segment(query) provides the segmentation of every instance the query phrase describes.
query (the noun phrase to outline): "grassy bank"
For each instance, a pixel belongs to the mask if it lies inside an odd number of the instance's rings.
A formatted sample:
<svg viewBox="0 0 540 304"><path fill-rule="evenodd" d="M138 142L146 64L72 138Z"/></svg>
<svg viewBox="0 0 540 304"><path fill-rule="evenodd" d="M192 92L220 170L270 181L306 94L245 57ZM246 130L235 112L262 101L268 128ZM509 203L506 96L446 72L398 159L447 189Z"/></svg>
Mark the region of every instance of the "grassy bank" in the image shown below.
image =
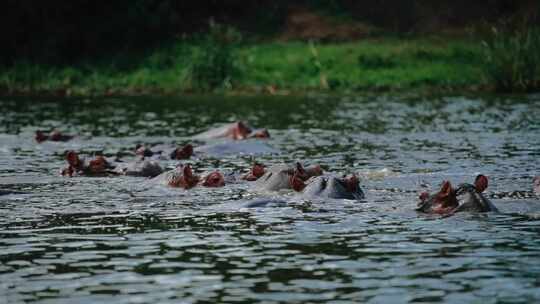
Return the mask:
<svg viewBox="0 0 540 304"><path fill-rule="evenodd" d="M470 90L483 85L485 81L482 76L482 49L479 42L460 39L430 38L402 39L394 38L380 38L348 43L330 44L313 44L297 42L241 44L223 53L219 46L214 53L209 54L207 50L215 47L206 42L179 42L148 53L115 58L108 61L85 62L72 66L61 67L21 62L0 71L0 91L5 94L110 95L121 94L174 94L201 91L269 93L301 92L319 90L339 92L435 90ZM210 85L200 85L207 80Z"/></svg>

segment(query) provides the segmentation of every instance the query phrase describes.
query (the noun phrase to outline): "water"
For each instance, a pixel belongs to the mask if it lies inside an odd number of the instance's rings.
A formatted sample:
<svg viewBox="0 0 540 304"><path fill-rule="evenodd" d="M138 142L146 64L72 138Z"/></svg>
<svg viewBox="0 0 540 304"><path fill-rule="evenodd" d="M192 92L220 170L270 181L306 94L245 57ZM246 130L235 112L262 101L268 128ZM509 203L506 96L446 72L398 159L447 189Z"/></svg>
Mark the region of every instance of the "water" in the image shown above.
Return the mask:
<svg viewBox="0 0 540 304"><path fill-rule="evenodd" d="M217 303L221 302L304 303L397 303L401 302L498 303L530 303L540 301L540 200L530 194L532 177L540 173L540 96L464 98L316 97L301 98L127 98L95 100L0 99L0 189L19 193L0 196L0 303L38 302L43 303ZM308 201L290 194L282 194L289 203L287 207L243 209L238 201L258 197L247 184L237 184L218 189L195 188L188 191L160 187L136 177L63 177L58 174L65 165L64 151L74 149L88 156L99 151L112 158L116 154L130 152L137 143L174 145L192 142L190 137L220 123L240 119L246 120L256 127L267 127L273 137L267 143L282 153L256 157L257 161L269 164L295 160L321 164L327 171L359 174L367 197L363 202L341 201ZM444 178L456 183L471 182L479 172L490 177L488 194L503 214L460 214L446 219L414 213L418 192L426 186L434 190ZM198 172L214 169L247 171L253 160L251 156L199 157L189 161ZM33 139L34 130L53 128L79 135L71 142L37 144ZM168 160L161 165L173 167L176 163Z"/></svg>

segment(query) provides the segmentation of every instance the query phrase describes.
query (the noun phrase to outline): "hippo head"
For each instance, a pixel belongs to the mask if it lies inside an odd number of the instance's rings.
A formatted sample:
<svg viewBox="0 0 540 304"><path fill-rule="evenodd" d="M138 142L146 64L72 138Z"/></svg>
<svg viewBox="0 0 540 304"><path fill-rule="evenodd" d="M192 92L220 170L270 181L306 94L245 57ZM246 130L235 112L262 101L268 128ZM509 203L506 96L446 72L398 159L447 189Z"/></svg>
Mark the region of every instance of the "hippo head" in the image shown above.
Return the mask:
<svg viewBox="0 0 540 304"><path fill-rule="evenodd" d="M66 154L66 159L70 167L72 167L75 169L81 170L83 167L83 163L76 152L74 151L68 151Z"/></svg>
<svg viewBox="0 0 540 304"><path fill-rule="evenodd" d="M168 178L168 185L172 187L178 187L186 189L189 189L195 186L199 182L200 176L194 175L190 165L189 164L184 166L180 166L175 169Z"/></svg>
<svg viewBox="0 0 540 304"><path fill-rule="evenodd" d="M246 139L248 136L252 131L250 127L242 121L238 121L238 122L232 124L227 133L229 137L230 137L235 140L239 140Z"/></svg>
<svg viewBox="0 0 540 304"><path fill-rule="evenodd" d="M289 183L292 189L296 191L302 191L306 186L305 182L311 177L316 176L322 175L322 171L321 166L317 165L305 168L297 161L295 169L290 173Z"/></svg>
<svg viewBox="0 0 540 304"><path fill-rule="evenodd" d="M206 176L203 181L202 185L206 187L223 187L225 184L224 176L218 171L214 171Z"/></svg>
<svg viewBox="0 0 540 304"><path fill-rule="evenodd" d="M153 156L154 152L148 147L142 144L138 144L136 145L135 154L144 157L149 157Z"/></svg>
<svg viewBox="0 0 540 304"><path fill-rule="evenodd" d="M426 192L420 194L420 202L416 210L427 213L437 213L442 214L449 213L459 205L457 200L455 191L449 181L444 181L442 185L440 190L436 193L431 195Z"/></svg>
<svg viewBox="0 0 540 304"><path fill-rule="evenodd" d="M89 174L101 174L106 173L107 168L108 169L112 167L111 166L103 156L99 155L89 162L89 164L87 169Z"/></svg>
<svg viewBox="0 0 540 304"><path fill-rule="evenodd" d="M344 176L343 178L332 176L323 176L312 178L308 183L303 192L304 195L314 197L340 199L364 199L364 194L360 187L360 183L358 177L354 174L349 177Z"/></svg>
<svg viewBox="0 0 540 304"><path fill-rule="evenodd" d="M43 131L39 130L35 132L35 140L39 143L46 141L48 139L48 135L46 135Z"/></svg>
<svg viewBox="0 0 540 304"><path fill-rule="evenodd" d="M194 148L193 147L191 144L186 144L186 145L180 148L180 147L177 148L171 152L170 157L172 159L178 159L176 160L184 159L188 159L192 156L194 152Z"/></svg>
<svg viewBox="0 0 540 304"><path fill-rule="evenodd" d="M535 176L533 179L533 191L536 195L540 195L540 176Z"/></svg>
<svg viewBox="0 0 540 304"><path fill-rule="evenodd" d="M52 141L62 141L64 136L57 130L53 130L49 135L49 139Z"/></svg>
<svg viewBox="0 0 540 304"><path fill-rule="evenodd" d="M474 185L468 184L467 183L459 185L459 187L455 190L456 196L459 202L459 206L454 212L466 211L477 212L481 212L498 211L496 207L485 197L481 194L486 190L488 186L488 180L486 176L482 175L478 175L475 180Z"/></svg>
<svg viewBox="0 0 540 304"><path fill-rule="evenodd" d="M267 129L257 129L259 130L254 130L250 133L248 137L251 138L270 138L270 135Z"/></svg>
<svg viewBox="0 0 540 304"><path fill-rule="evenodd" d="M242 179L250 181L254 181L263 176L265 172L265 166L259 163L255 163L249 173L243 176Z"/></svg>

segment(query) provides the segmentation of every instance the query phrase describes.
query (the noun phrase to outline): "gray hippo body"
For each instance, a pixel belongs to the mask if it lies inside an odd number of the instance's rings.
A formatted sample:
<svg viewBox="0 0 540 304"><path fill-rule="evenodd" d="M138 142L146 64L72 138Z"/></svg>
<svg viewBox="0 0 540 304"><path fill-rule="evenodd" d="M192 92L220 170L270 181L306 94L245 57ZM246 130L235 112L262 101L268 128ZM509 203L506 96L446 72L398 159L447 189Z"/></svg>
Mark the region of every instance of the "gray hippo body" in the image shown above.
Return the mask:
<svg viewBox="0 0 540 304"><path fill-rule="evenodd" d="M307 185L302 192L302 196L310 198L321 198L340 199L359 200L365 198L364 193L359 186L358 186L350 190L346 182L343 178L332 176L319 176L311 179Z"/></svg>
<svg viewBox="0 0 540 304"><path fill-rule="evenodd" d="M155 177L159 175L163 172L162 168L156 161L144 159L145 160L140 160L129 163L117 165L114 171L118 173L129 176L151 177Z"/></svg>
<svg viewBox="0 0 540 304"><path fill-rule="evenodd" d="M277 164L279 165L274 165L267 169L266 173L257 180L254 185L255 189L259 190L274 191L278 191L284 189L292 189L290 184L289 179L291 175L291 168L285 164Z"/></svg>

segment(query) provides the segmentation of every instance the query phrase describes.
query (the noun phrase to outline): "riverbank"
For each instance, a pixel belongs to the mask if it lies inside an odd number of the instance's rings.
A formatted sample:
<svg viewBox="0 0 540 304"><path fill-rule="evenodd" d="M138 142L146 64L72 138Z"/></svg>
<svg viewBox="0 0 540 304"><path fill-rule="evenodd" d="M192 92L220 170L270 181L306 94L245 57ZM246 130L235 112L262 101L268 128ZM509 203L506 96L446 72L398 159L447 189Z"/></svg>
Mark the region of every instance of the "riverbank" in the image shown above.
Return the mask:
<svg viewBox="0 0 540 304"><path fill-rule="evenodd" d="M337 93L435 91L467 92L489 89L483 76L483 62L480 42L468 39L443 37L399 38L388 37L363 39L356 42L316 44L297 42L242 43L227 51L225 63L216 61L214 57L223 55L218 51L207 65L193 65L206 59L204 49L207 45L196 42L182 41L146 53L128 56L61 67L21 62L0 71L0 94L8 95L108 96L113 95L140 95L153 94L164 95L206 92L240 94L286 94L322 91ZM214 75L224 65L227 69L224 78L215 85L204 87L194 81L194 68L198 69L198 79Z"/></svg>

